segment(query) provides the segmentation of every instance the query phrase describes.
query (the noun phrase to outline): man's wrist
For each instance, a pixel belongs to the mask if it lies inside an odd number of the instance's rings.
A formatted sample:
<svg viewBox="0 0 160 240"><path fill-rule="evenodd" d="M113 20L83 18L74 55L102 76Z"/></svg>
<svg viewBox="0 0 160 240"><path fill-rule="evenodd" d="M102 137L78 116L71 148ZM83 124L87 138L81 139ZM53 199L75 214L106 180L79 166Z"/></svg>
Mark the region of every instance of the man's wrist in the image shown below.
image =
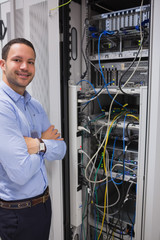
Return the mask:
<svg viewBox="0 0 160 240"><path fill-rule="evenodd" d="M37 138L38 146L38 153L42 152L43 153L47 152L46 151L46 146L42 139L41 138Z"/></svg>

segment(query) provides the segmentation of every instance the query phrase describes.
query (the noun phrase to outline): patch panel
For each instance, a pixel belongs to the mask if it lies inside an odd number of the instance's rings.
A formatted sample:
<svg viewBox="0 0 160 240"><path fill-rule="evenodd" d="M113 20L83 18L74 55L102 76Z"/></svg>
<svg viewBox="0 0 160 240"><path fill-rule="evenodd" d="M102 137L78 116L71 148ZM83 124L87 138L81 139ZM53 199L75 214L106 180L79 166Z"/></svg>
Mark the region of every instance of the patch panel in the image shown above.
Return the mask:
<svg viewBox="0 0 160 240"><path fill-rule="evenodd" d="M90 20L90 25L94 25L95 29L100 32L104 30L109 31L114 31L114 30L118 31L124 28L128 28L129 30L133 30L135 26L139 25L140 23L140 12L142 12L142 18L141 20L142 22L148 19L149 19L150 13L150 5L146 5L141 7L139 7L122 10L98 15L94 15Z"/></svg>
<svg viewBox="0 0 160 240"><path fill-rule="evenodd" d="M123 87L123 85L130 76L134 70L137 65L137 62L135 62L131 68L127 71L128 67L130 66L131 62L114 62L110 63L103 63L102 68L102 69L106 84L109 86L113 86L115 87L119 86L119 81L123 74L125 73L125 74L122 79L121 83ZM136 72L126 86L126 87L131 88L138 88L141 86L146 86L147 84L147 80L148 62L146 61L141 61ZM96 70L99 69L99 65L95 63L95 67L92 72L92 78L91 76L92 82L96 88L101 88L104 84L104 80L100 71Z"/></svg>

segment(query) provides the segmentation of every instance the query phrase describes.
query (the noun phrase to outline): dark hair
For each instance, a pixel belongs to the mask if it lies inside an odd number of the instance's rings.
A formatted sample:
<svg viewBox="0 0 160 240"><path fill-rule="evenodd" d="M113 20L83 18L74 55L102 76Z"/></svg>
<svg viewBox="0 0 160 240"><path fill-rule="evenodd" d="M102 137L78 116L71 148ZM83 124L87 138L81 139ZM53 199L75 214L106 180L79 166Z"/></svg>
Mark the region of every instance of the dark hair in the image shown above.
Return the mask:
<svg viewBox="0 0 160 240"><path fill-rule="evenodd" d="M8 55L10 48L12 45L17 43L24 44L32 48L35 54L36 57L36 54L33 44L29 41L23 38L15 38L17 39L13 39L8 42L2 49L2 59L7 60Z"/></svg>

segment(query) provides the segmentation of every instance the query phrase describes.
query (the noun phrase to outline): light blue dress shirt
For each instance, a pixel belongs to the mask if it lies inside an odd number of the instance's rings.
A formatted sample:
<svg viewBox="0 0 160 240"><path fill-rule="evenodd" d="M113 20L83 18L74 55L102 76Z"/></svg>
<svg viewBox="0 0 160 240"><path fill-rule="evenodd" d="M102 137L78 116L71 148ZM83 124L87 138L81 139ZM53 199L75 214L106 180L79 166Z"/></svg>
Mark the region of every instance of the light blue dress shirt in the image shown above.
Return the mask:
<svg viewBox="0 0 160 240"><path fill-rule="evenodd" d="M7 201L12 200L17 200L29 198L36 196L44 192L48 184L46 169L44 158L50 161L63 159L66 152L66 145L64 141L50 140L44 140L47 149L45 154L34 154L30 155L27 150L27 146L23 137L25 136L30 137L36 133L40 139L41 133L47 130L50 125L51 125L45 112L41 105L38 101L31 97L29 93L26 90L23 97L14 91L6 84L2 81L0 84L0 198Z"/></svg>

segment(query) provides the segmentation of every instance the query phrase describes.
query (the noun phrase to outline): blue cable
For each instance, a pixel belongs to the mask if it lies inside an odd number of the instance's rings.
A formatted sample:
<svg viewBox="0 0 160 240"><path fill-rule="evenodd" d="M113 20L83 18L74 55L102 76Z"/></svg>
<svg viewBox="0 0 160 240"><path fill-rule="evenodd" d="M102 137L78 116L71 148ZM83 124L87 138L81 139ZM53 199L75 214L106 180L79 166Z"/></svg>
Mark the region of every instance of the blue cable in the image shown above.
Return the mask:
<svg viewBox="0 0 160 240"><path fill-rule="evenodd" d="M143 27L147 24L149 23L149 19L147 19L141 22L141 26ZM136 30L140 31L140 25L136 25L135 28Z"/></svg>
<svg viewBox="0 0 160 240"><path fill-rule="evenodd" d="M92 122L96 120L97 118L101 117L105 117L105 112L102 112L102 113L95 117L95 118L90 120L90 122Z"/></svg>
<svg viewBox="0 0 160 240"><path fill-rule="evenodd" d="M123 158L125 155L125 128L126 118L128 114L129 113L127 113L124 118L123 131ZM124 170L125 168L125 160L124 162ZM125 170L124 172L124 177L125 175Z"/></svg>
<svg viewBox="0 0 160 240"><path fill-rule="evenodd" d="M119 183L115 182L113 178L112 177L112 168L114 156L115 149L115 145L118 138L117 136L114 141L113 147L112 160L111 158L110 170L111 180L117 185L119 185L123 183L123 180L120 182Z"/></svg>
<svg viewBox="0 0 160 240"><path fill-rule="evenodd" d="M100 41L103 34L104 36L104 32L102 32L99 37L98 42L98 60L99 66L101 73L101 74L103 78L104 84L106 85L105 77L104 76L102 68L100 62Z"/></svg>
<svg viewBox="0 0 160 240"><path fill-rule="evenodd" d="M93 85L90 81L86 80L80 80L77 84L77 85L84 81L85 82L89 83L92 87L96 95L97 93ZM100 109L102 110L102 106L101 106L98 96L97 99ZM87 103L84 104L86 104L90 102L89 100ZM93 95L93 97L91 99L95 97Z"/></svg>
<svg viewBox="0 0 160 240"><path fill-rule="evenodd" d="M113 35L114 33L114 31L103 31L100 35L98 41L98 58L99 66L103 80L109 96L110 96L111 99L113 99L113 98L110 93L107 87L108 84L106 83L105 79L101 65L100 60L100 42L101 36L105 34L105 35L109 34L107 35ZM123 107L123 105L117 101L115 99L114 102L115 102L122 107Z"/></svg>
<svg viewBox="0 0 160 240"><path fill-rule="evenodd" d="M125 155L125 126L126 118L128 114L126 114L124 118L123 132L123 158ZM124 171L125 169L125 158L123 162L124 166ZM125 176L125 170L124 172L123 170L124 174L123 179Z"/></svg>

